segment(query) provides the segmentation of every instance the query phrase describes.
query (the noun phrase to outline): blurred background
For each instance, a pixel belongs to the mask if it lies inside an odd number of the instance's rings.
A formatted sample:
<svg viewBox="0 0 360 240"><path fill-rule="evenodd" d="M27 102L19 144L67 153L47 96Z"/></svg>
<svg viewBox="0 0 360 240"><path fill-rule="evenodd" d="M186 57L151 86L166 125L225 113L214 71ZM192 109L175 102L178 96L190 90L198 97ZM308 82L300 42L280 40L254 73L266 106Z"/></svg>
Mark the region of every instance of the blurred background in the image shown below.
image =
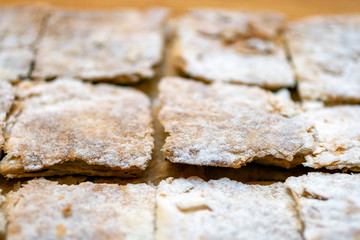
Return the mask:
<svg viewBox="0 0 360 240"><path fill-rule="evenodd" d="M39 2L49 3L58 6L76 8L103 8L126 7L147 8L151 6L161 6L168 7L173 9L173 15L177 15L183 13L187 9L193 7L205 7L228 8L232 9L239 8L254 10L268 9L281 11L287 14L289 19L294 19L308 15L321 14L351 13L360 12L360 0L50 0L41 1ZM6 4L30 2L38 2L40 1L8 0L0 0L0 4Z"/></svg>

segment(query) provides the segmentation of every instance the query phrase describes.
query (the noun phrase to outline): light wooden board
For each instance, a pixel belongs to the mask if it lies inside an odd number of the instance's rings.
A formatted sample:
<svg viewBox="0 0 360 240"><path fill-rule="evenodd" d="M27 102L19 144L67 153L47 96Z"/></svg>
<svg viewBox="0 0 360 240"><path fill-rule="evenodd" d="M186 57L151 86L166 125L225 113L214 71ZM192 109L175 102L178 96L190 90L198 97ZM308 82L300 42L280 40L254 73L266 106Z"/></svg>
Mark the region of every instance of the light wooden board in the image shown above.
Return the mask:
<svg viewBox="0 0 360 240"><path fill-rule="evenodd" d="M281 11L287 14L289 19L294 19L309 15L320 14L353 13L360 13L360 0L129 0L131 1L125 0L44 0L43 3L50 3L57 6L75 8L103 8L126 7L134 7L143 9L153 6L161 6L168 7L173 9L173 14L176 15L183 13L186 9L194 7L211 7L237 9L242 8L253 10L254 9L268 9ZM0 4L8 4L24 2L24 0L0 0ZM39 2L39 0L35 1L25 1L26 2Z"/></svg>

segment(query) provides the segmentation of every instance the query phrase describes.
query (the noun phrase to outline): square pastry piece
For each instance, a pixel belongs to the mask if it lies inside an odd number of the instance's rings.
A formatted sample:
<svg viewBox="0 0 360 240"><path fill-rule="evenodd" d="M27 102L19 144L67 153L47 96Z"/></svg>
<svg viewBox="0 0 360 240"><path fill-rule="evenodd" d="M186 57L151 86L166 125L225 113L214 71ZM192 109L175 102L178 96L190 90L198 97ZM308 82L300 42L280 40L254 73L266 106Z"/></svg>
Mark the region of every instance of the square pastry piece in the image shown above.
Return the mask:
<svg viewBox="0 0 360 240"><path fill-rule="evenodd" d="M44 23L47 13L47 8L38 6L24 5L14 5L16 6L1 7L0 10L0 80L3 79L15 81L16 79L27 77L30 71L31 63L34 58L34 45L38 39Z"/></svg>
<svg viewBox="0 0 360 240"><path fill-rule="evenodd" d="M47 27L42 38L37 46L38 50L35 67L32 76L36 78L53 78L59 76L71 76L94 81L111 81L119 83L133 83L145 78L153 78L155 74L155 66L161 61L164 44L163 24L168 11L164 9L151 9L145 12L129 9L127 10L99 11L80 11L62 10L54 11L48 21Z"/></svg>
<svg viewBox="0 0 360 240"><path fill-rule="evenodd" d="M288 168L301 164L305 155L310 153L314 150L316 141L314 128L312 124L299 115L301 110L290 100L285 99L257 87L239 86L230 84L218 83L207 85L203 83L174 77L163 78L160 84L160 106L159 119L168 134L163 150L166 158L172 162L198 165L217 166L238 168L250 162L255 161L264 164L281 166Z"/></svg>
<svg viewBox="0 0 360 240"><path fill-rule="evenodd" d="M0 80L0 153L3 149L5 143L3 133L3 129L5 126L5 122L8 114L14 102L14 91L12 85L6 81L2 80Z"/></svg>
<svg viewBox="0 0 360 240"><path fill-rule="evenodd" d="M223 239L289 239L298 240L302 239L300 233L301 225L296 216L296 211L295 204L286 189L283 183L278 183L270 185L247 185L224 178L207 182L197 178L183 179L169 179L161 182L157 190L156 197L157 208L156 213L156 240L179 239L204 239L208 240Z"/></svg>
<svg viewBox="0 0 360 240"><path fill-rule="evenodd" d="M329 103L360 103L360 20L360 15L339 15L335 16L313 17L291 23L288 28L286 34L287 41L299 83L299 92L302 99L309 100L320 100Z"/></svg>
<svg viewBox="0 0 360 240"><path fill-rule="evenodd" d="M297 203L298 207L299 216L304 227L303 234L305 240L324 239L330 240L347 239L359 239L360 233L360 174L348 175L350 174L336 174L311 173L300 177L294 177L288 178L285 184L290 188Z"/></svg>
<svg viewBox="0 0 360 240"><path fill-rule="evenodd" d="M292 70L287 60L281 32L284 26L284 15L274 12L258 12L236 11L197 9L192 11L178 20L176 25L177 31L177 39L175 47L176 63L177 67L185 74L198 79L214 82L216 81L241 83L260 86L271 89L294 86L295 82Z"/></svg>
<svg viewBox="0 0 360 240"><path fill-rule="evenodd" d="M5 157L0 163L0 172L7 177L24 177L77 174L100 176L124 176L129 177L138 175L146 166L151 157L154 141L152 135L153 131L151 123L151 116L149 106L149 99L142 93L136 90L106 85L92 85L69 79L60 79L50 83L41 82L37 83L24 82L17 88L18 108L14 113L6 129Z"/></svg>
<svg viewBox="0 0 360 240"><path fill-rule="evenodd" d="M306 161L304 165L309 167L316 168L324 167L328 169L349 169L355 171L360 171L360 106L355 105L351 106L345 106L327 107L320 109L315 109L307 111L304 116L309 120L313 122L318 133L319 142L314 152L311 154L305 157Z"/></svg>
<svg viewBox="0 0 360 240"><path fill-rule="evenodd" d="M7 220L7 239L92 239L96 240L101 239L140 239L154 239L155 205L155 188L145 184L131 184L120 186L116 184L96 184L88 182L77 185L61 185L55 182L39 179L41 180L33 180L15 192L10 192L7 196L3 209Z"/></svg>

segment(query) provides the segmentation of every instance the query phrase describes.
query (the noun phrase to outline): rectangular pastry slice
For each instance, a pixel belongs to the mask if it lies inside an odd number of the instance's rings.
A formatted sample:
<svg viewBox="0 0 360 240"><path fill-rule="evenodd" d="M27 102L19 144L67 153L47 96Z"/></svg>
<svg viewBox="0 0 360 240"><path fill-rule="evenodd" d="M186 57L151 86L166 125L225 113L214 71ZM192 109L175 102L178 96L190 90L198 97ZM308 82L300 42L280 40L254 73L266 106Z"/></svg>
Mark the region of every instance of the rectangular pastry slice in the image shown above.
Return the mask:
<svg viewBox="0 0 360 240"><path fill-rule="evenodd" d="M316 144L314 126L309 122L299 115L301 110L292 101L276 96L270 92L257 87L239 86L230 84L218 83L207 85L203 83L174 77L167 77L162 80L159 87L160 93L160 106L159 119L168 134L163 150L166 158L172 162L198 165L217 166L238 168L250 162L255 161L264 164L281 166L288 168L301 164L304 155L312 153Z"/></svg>
<svg viewBox="0 0 360 240"><path fill-rule="evenodd" d="M305 157L306 161L303 165L314 168L320 168L324 167L328 169L350 169L356 171L360 171L360 106L352 105L354 106L345 106L327 107L319 109L308 110L304 115L309 121L313 122L318 133L319 142L314 152Z"/></svg>
<svg viewBox="0 0 360 240"><path fill-rule="evenodd" d="M48 12L48 8L42 6L21 4L22 5L17 5L4 7L0 7L0 79L14 81L28 76L30 72L32 62L34 59L34 46L39 37L41 32L43 29Z"/></svg>
<svg viewBox="0 0 360 240"><path fill-rule="evenodd" d="M286 38L297 77L300 96L305 100L320 100L330 104L337 103L360 103L360 20L360 15L337 15L335 16L320 16L307 18L290 24L286 32Z"/></svg>
<svg viewBox="0 0 360 240"><path fill-rule="evenodd" d="M15 192L10 192L7 196L3 209L4 209L7 222L7 239L14 239L109 239L154 239L155 205L155 188L149 185L143 184L129 184L120 186L116 184L96 184L88 182L82 183L78 185L63 185L42 179L38 180L33 180Z"/></svg>
<svg viewBox="0 0 360 240"><path fill-rule="evenodd" d="M3 149L5 143L3 133L3 129L5 126L5 122L8 114L14 102L14 90L12 86L9 82L2 80L0 80L0 153Z"/></svg>
<svg viewBox="0 0 360 240"><path fill-rule="evenodd" d="M161 182L158 187L156 194L156 202L157 206L156 215L156 239L160 240L171 239L235 239L302 239L300 232L301 225L296 216L295 204L286 189L283 183L277 183L269 185L248 185L238 182L232 181L226 178L205 182L199 178L181 179L174 179L170 178Z"/></svg>
<svg viewBox="0 0 360 240"><path fill-rule="evenodd" d="M275 89L283 87L293 87L295 82L292 70L287 60L281 31L284 29L285 20L282 14L275 12L265 12L234 11L203 9L197 9L191 11L186 15L178 19L176 26L177 30L176 33L177 37L175 46L176 64L179 69L184 73L194 78L212 82L218 81L240 83L260 86L271 89Z"/></svg>
<svg viewBox="0 0 360 240"><path fill-rule="evenodd" d="M151 123L150 103L145 94L130 88L124 88L108 85L92 85L72 79L59 79L53 82L24 82L17 88L18 110L11 116L13 120L7 125L6 132L5 157L0 163L0 172L7 177L25 177L76 174L103 176L125 176L130 177L139 175L146 167L151 157L154 141L152 135L153 131Z"/></svg>
<svg viewBox="0 0 360 240"><path fill-rule="evenodd" d="M298 177L294 177L288 178L285 184L290 188L297 203L300 218L304 226L303 235L305 240L316 239L326 239L330 240L345 239L357 239L360 235L360 174L348 175L350 174L340 174L311 173Z"/></svg>
<svg viewBox="0 0 360 240"><path fill-rule="evenodd" d="M155 66L161 61L164 44L163 24L168 11L162 9L151 9L145 12L127 9L127 10L97 11L93 10L83 11L59 10L53 12L49 19L48 24L43 36L38 45L35 68L32 77L49 79L59 76L71 76L94 81L110 81L120 83L133 83L145 78L153 78L155 74Z"/></svg>

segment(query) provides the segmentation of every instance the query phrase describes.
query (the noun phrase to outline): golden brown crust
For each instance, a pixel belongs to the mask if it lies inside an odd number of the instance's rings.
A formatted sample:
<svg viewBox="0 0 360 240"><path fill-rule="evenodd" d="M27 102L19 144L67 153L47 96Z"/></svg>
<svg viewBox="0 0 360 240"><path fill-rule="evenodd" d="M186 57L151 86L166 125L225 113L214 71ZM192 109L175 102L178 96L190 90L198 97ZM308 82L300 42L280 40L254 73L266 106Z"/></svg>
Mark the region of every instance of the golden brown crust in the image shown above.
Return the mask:
<svg viewBox="0 0 360 240"><path fill-rule="evenodd" d="M17 96L20 100L21 110L16 116L12 116L15 120L7 127L5 151L6 155L0 166L2 174L12 177L24 175L33 176L39 175L43 176L44 171L49 171L44 175L69 173L69 169L76 169L76 162L82 162L74 173L78 173L103 176L115 175L134 170L144 170L151 157L153 146L151 119L148 97L134 89L103 85L94 86L70 79L60 79L51 83L33 83L25 82L18 87Z"/></svg>
<svg viewBox="0 0 360 240"><path fill-rule="evenodd" d="M115 184L95 184L88 182L82 183L78 185L62 185L42 179L29 181L24 187L15 192L10 192L7 196L4 206L5 215L8 222L7 229L7 239L54 239L61 236L65 239L153 239L154 234L155 210L155 188L149 185L143 184L130 184L122 186Z"/></svg>
<svg viewBox="0 0 360 240"><path fill-rule="evenodd" d="M231 167L240 167L256 159L267 159L272 164L288 167L292 167L291 162L298 157L311 153L315 147L315 135L314 126L298 115L295 104L290 101L283 100L266 91L256 87L237 86L219 83L210 85L174 77L168 77L163 79L159 86L161 107L159 118L169 135L163 148L164 153L166 158L173 162L200 165ZM300 164L299 160L293 163Z"/></svg>
<svg viewBox="0 0 360 240"><path fill-rule="evenodd" d="M164 44L163 24L168 11L164 9L153 9L143 12L133 9L126 10L98 11L93 10L81 11L61 10L53 11L43 37L38 44L38 50L35 67L32 76L36 78L44 78L49 79L61 76L70 76L93 81L108 81L120 83L133 83L145 78L152 78L156 75L154 68L161 61Z"/></svg>

